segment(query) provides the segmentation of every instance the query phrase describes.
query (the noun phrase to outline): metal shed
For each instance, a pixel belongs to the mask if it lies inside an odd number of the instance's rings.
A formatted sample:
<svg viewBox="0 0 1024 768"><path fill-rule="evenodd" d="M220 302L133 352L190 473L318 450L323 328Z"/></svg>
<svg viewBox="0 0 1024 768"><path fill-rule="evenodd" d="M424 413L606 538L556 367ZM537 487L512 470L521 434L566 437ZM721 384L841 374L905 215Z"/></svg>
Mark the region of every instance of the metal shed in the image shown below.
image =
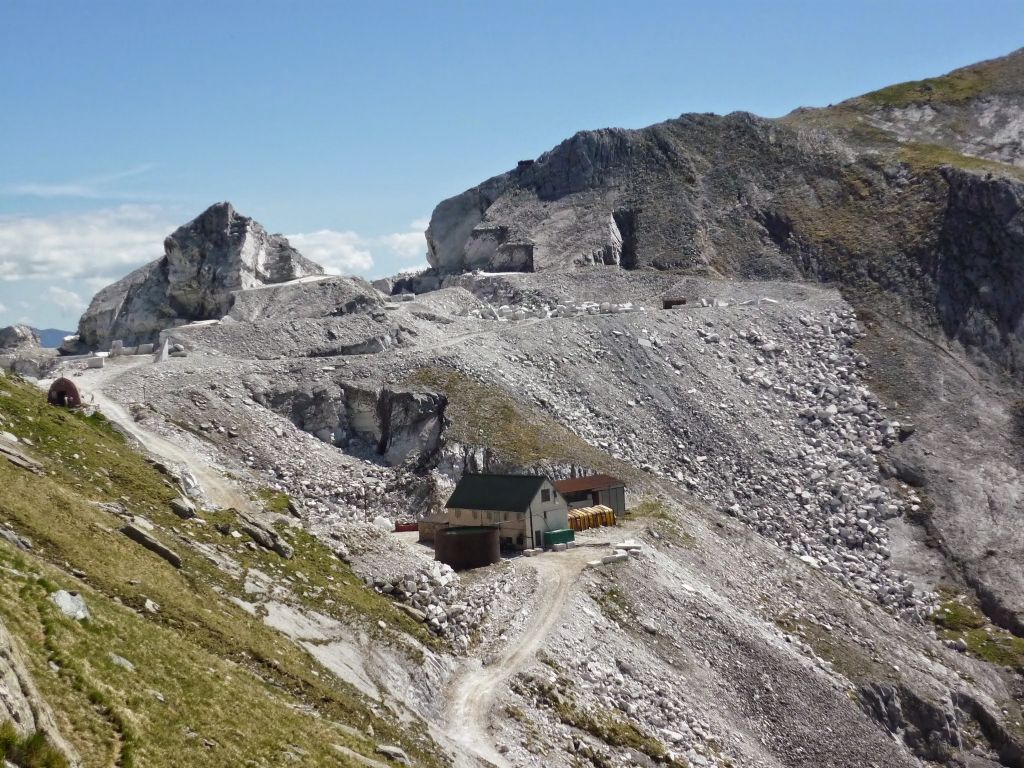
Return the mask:
<svg viewBox="0 0 1024 768"><path fill-rule="evenodd" d="M78 407L82 405L82 400L80 392L74 383L66 378L62 377L55 380L49 389L47 398L49 403L56 406L72 408Z"/></svg>
<svg viewBox="0 0 1024 768"><path fill-rule="evenodd" d="M602 505L612 509L616 517L621 517L625 512L625 497L624 482L606 474L598 474L557 481L554 484L559 493L564 497L571 508L588 507Z"/></svg>
<svg viewBox="0 0 1024 768"><path fill-rule="evenodd" d="M461 570L481 567L499 562L501 558L498 531L496 527L474 526L476 527L451 527L437 530L435 541L435 559L447 564L456 570Z"/></svg>

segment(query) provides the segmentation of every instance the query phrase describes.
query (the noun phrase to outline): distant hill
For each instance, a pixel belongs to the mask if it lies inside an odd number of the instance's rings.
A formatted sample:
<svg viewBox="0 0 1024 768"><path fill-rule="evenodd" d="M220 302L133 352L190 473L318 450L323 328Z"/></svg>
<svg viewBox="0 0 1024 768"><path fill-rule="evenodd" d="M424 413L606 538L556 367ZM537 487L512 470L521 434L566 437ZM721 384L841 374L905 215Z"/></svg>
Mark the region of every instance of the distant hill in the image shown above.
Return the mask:
<svg viewBox="0 0 1024 768"><path fill-rule="evenodd" d="M72 331L50 328L46 329L35 329L40 339L41 346L48 348L56 348L60 346L66 336L74 334Z"/></svg>

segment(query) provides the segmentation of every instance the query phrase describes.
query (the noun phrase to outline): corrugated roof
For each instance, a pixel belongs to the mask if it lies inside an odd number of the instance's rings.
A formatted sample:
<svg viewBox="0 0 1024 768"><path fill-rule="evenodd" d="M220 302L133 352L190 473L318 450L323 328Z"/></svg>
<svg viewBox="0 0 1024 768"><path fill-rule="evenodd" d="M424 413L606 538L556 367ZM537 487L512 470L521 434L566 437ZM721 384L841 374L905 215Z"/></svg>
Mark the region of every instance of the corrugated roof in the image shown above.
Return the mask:
<svg viewBox="0 0 1024 768"><path fill-rule="evenodd" d="M525 512L546 478L541 475L464 474L446 504L447 508L518 512Z"/></svg>
<svg viewBox="0 0 1024 768"><path fill-rule="evenodd" d="M612 487L624 486L624 482L606 474L595 475L573 478L554 482L555 488L562 494L574 493L584 491L602 490Z"/></svg>

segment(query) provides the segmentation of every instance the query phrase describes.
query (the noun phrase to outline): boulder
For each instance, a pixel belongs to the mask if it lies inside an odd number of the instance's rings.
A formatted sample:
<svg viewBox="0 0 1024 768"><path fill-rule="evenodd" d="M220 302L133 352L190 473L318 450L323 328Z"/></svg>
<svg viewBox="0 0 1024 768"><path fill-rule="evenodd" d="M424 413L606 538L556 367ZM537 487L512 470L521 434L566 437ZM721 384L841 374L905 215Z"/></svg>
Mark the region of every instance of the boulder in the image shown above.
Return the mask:
<svg viewBox="0 0 1024 768"><path fill-rule="evenodd" d="M135 672L135 667L133 663L124 657L112 652L108 654L112 663L130 672Z"/></svg>
<svg viewBox="0 0 1024 768"><path fill-rule="evenodd" d="M161 330L194 321L221 319L233 304L233 292L289 281L302 277L323 274L323 268L300 255L283 236L268 234L258 222L237 213L231 203L217 203L171 234L164 242L164 255L97 293L79 323L80 346L96 349L108 346L114 340L121 340L127 345L155 343Z"/></svg>
<svg viewBox="0 0 1024 768"><path fill-rule="evenodd" d="M127 524L119 530L126 536L150 551L167 561L175 568L181 568L182 562L181 557L174 551L160 542L135 524Z"/></svg>
<svg viewBox="0 0 1024 768"><path fill-rule="evenodd" d="M248 535L260 546L276 553L286 559L290 559L294 553L293 547L289 544L274 530L251 519L245 519L240 527L242 531Z"/></svg>
<svg viewBox="0 0 1024 768"><path fill-rule="evenodd" d="M399 747L390 745L378 745L376 750L378 754L381 754L391 759L404 765L411 765L412 763L406 752Z"/></svg>
<svg viewBox="0 0 1024 768"><path fill-rule="evenodd" d="M170 508L177 516L183 519L191 519L197 517L197 511L195 505L188 499L179 497L170 502Z"/></svg>
<svg viewBox="0 0 1024 768"><path fill-rule="evenodd" d="M50 595L49 598L61 611L67 617L77 621L89 620L90 613L84 600L78 593L64 590L58 590Z"/></svg>
<svg viewBox="0 0 1024 768"><path fill-rule="evenodd" d="M37 349L41 347L39 335L33 328L25 325L14 325L0 328L0 350L8 352L21 351L29 349Z"/></svg>

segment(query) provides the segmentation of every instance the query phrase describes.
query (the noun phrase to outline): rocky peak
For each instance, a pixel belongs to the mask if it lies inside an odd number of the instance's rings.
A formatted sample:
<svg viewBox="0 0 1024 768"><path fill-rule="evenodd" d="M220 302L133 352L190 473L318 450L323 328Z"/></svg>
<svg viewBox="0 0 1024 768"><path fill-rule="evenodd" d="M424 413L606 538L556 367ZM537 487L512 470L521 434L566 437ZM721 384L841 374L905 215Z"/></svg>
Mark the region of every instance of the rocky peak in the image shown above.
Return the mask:
<svg viewBox="0 0 1024 768"><path fill-rule="evenodd" d="M288 281L307 276L324 274L322 268L304 257L281 235L268 233L258 222L237 212L229 202L212 205L193 220L180 227L165 239L163 256L99 292L79 322L80 343L86 348L107 347L112 340L121 339L130 344L151 341L165 328L200 320L219 319L227 313L234 301L234 292Z"/></svg>
<svg viewBox="0 0 1024 768"><path fill-rule="evenodd" d="M213 205L193 220L179 228L165 240L164 246L169 269L177 274L172 278L172 283L185 283L206 277L225 283L237 282L237 288L247 288L265 284L284 282L304 276L324 273L321 267L306 259L281 235L271 235L255 220L237 213L229 201Z"/></svg>
<svg viewBox="0 0 1024 768"><path fill-rule="evenodd" d="M1019 250L1021 201L1024 196L1024 50L927 80L898 84L822 109L802 109L777 120L737 112L726 116L689 114L638 130L599 130L579 133L538 157L437 205L427 231L430 264L439 279L462 272L555 272L597 266L630 269L676 270L748 279L825 280L869 301L883 293L910 302L924 323L941 323L949 334L1022 376L1018 281L1004 277ZM969 276L958 284L949 282L952 275Z"/></svg>
<svg viewBox="0 0 1024 768"><path fill-rule="evenodd" d="M0 350L16 350L28 348L36 348L40 347L40 340L38 335L34 329L25 325L13 325L4 328L0 328Z"/></svg>

